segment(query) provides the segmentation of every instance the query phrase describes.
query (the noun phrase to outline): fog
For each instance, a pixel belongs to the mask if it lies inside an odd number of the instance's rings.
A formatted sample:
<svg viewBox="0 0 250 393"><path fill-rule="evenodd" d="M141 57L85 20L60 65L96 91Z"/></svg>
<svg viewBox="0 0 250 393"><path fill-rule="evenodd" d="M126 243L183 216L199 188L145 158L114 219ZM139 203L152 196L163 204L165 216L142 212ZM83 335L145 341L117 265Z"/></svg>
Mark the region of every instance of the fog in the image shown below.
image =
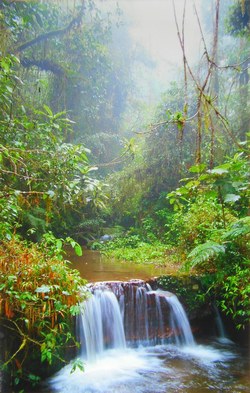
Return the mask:
<svg viewBox="0 0 250 393"><path fill-rule="evenodd" d="M181 74L183 65L182 58L182 53L177 33L177 29L174 14L174 5L178 22L181 29L185 0L120 0L116 1L112 0L107 0L106 5L110 10L114 9L118 5L123 14L123 19L127 24L133 47L142 46L150 57L154 63L154 67L143 72L143 83L139 81L141 88L151 91L147 99L159 99L159 95L165 90L171 81L179 78ZM185 36L185 48L190 63L197 62L200 56L201 44L201 38L195 8L200 16L200 1L187 0L185 10L185 22L184 26Z"/></svg>

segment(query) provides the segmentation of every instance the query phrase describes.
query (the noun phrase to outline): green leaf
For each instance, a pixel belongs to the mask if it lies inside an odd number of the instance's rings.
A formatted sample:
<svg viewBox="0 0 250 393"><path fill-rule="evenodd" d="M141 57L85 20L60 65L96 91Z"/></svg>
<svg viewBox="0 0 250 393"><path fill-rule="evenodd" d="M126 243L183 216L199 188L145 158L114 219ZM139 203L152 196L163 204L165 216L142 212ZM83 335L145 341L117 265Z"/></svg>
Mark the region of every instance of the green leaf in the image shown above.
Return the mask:
<svg viewBox="0 0 250 393"><path fill-rule="evenodd" d="M62 115L66 115L64 114L67 112L64 111L56 113L53 117L55 118L53 119L56 119L62 116Z"/></svg>
<svg viewBox="0 0 250 393"><path fill-rule="evenodd" d="M77 256L82 256L82 249L80 245L78 244L77 243L74 247L75 252Z"/></svg>
<svg viewBox="0 0 250 393"><path fill-rule="evenodd" d="M51 109L45 104L44 103L43 107L45 110L49 115L49 116L53 116L53 113Z"/></svg>
<svg viewBox="0 0 250 393"><path fill-rule="evenodd" d="M71 315L75 316L80 314L81 310L80 306L78 305L73 305L70 307L70 311Z"/></svg>
<svg viewBox="0 0 250 393"><path fill-rule="evenodd" d="M206 168L206 165L204 164L200 164L198 165L192 166L189 168L189 172L194 173L199 173L203 172Z"/></svg>
<svg viewBox="0 0 250 393"><path fill-rule="evenodd" d="M77 368L81 371L83 372L84 370L84 365L81 359L78 358L74 360L72 364L72 368L70 373L72 374Z"/></svg>
<svg viewBox="0 0 250 393"><path fill-rule="evenodd" d="M6 90L10 93L14 92L13 91L12 87L8 86L7 84L6 86Z"/></svg>
<svg viewBox="0 0 250 393"><path fill-rule="evenodd" d="M72 124L76 124L76 122L68 118L63 118L65 119L61 119L63 120L67 123Z"/></svg>
<svg viewBox="0 0 250 393"><path fill-rule="evenodd" d="M88 172L93 171L99 170L98 169L98 167L89 167L88 170Z"/></svg>
<svg viewBox="0 0 250 393"><path fill-rule="evenodd" d="M192 180L190 181L187 183L186 182L185 188L189 189L186 191L188 192L185 192L186 195L189 191L191 189L198 187L200 184L201 183L197 180ZM183 190L184 192L184 187L183 187L179 190L182 190L182 194L183 192L184 194Z"/></svg>
<svg viewBox="0 0 250 393"><path fill-rule="evenodd" d="M20 381L20 378L16 377L14 380L14 385L18 385Z"/></svg>
<svg viewBox="0 0 250 393"><path fill-rule="evenodd" d="M223 234L223 240L232 240L248 235L250 232L250 216L249 218L248 216L238 220L237 222L233 224L230 230Z"/></svg>
<svg viewBox="0 0 250 393"><path fill-rule="evenodd" d="M28 376L28 379L32 382L38 383L41 379L39 376L35 375L30 373Z"/></svg>
<svg viewBox="0 0 250 393"><path fill-rule="evenodd" d="M212 258L217 257L221 254L224 254L226 249L225 250L225 246L215 242L209 241L207 242L199 245L192 250L188 256L188 259L192 260L191 261L191 267L198 266L196 265L201 265L205 262Z"/></svg>
<svg viewBox="0 0 250 393"><path fill-rule="evenodd" d="M56 246L58 250L61 250L63 245L63 243L61 239L57 239L56 242Z"/></svg>

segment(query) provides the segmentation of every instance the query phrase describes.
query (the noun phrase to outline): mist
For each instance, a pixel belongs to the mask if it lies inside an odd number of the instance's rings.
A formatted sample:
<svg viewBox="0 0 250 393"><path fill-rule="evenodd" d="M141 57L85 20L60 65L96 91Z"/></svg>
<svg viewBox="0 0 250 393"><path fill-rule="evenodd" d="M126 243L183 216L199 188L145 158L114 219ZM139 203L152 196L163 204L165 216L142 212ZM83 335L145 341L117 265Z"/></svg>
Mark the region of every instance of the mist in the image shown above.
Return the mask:
<svg viewBox="0 0 250 393"><path fill-rule="evenodd" d="M136 67L140 72L135 73L137 81L142 89L145 93L144 99L149 102L158 100L161 94L168 87L170 82L179 79L182 72L183 64L183 56L177 33L177 29L174 12L174 7L176 13L177 21L181 30L184 9L185 9L184 26L186 55L191 64L198 61L201 55L201 38L197 16L195 12L195 7L199 17L201 12L200 0L188 0L184 8L185 0L179 0L173 1L171 0L108 0L101 6L106 9L112 11L118 6L122 13L121 18L122 22L127 26L129 35L131 40L131 50L135 52L143 49L147 55L151 60L150 66L144 63L144 67L137 62Z"/></svg>
<svg viewBox="0 0 250 393"><path fill-rule="evenodd" d="M249 154L250 107L249 72L250 1L242 0L0 0L0 362L0 391L56 392L54 373L71 361L79 383L58 388L82 393L115 391L130 393L131 389L153 393L171 391L195 392L207 390L249 392L249 360L247 349L250 316L249 257ZM104 299L97 287L98 300L85 325L93 326L82 338L74 328L82 310L88 309L81 303L89 298L87 280L99 282L108 290ZM192 324L190 328L176 300L160 309L170 292L181 297ZM90 339L91 365L83 355L88 346L79 348ZM219 315L227 324L224 335L221 328L214 329L215 320L219 323ZM124 332L122 320L129 327L128 344L131 348L125 348ZM171 317L176 305L181 318ZM190 335L191 329L197 336L198 347ZM144 345L149 346L138 358L137 343L139 352ZM118 346L122 356L118 364L116 353ZM151 287L161 289L158 299ZM127 349L135 355L126 359ZM88 379L88 365L94 378ZM200 353L203 363L196 362ZM53 383L46 386L47 377ZM148 284L141 282L148 276ZM103 285L107 279L111 286ZM142 366L147 357L148 365Z"/></svg>

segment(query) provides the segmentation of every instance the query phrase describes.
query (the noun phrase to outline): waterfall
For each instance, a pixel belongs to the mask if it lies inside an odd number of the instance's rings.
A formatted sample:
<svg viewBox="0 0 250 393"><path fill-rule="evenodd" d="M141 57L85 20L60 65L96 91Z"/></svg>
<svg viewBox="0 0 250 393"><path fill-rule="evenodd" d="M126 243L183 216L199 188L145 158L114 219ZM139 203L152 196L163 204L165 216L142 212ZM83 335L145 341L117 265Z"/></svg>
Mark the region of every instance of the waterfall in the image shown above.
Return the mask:
<svg viewBox="0 0 250 393"><path fill-rule="evenodd" d="M177 333L174 336L177 345L184 345L193 346L195 343L193 336L188 319L184 310L184 309L178 299L175 295L173 295L168 298L168 302L171 306L170 323L172 330Z"/></svg>
<svg viewBox="0 0 250 393"><path fill-rule="evenodd" d="M148 342L149 338L148 314L147 297L147 293L145 288L141 287L140 287L136 290L135 309L135 331L137 331L139 336L138 342L142 345L144 341Z"/></svg>
<svg viewBox="0 0 250 393"><path fill-rule="evenodd" d="M137 393L156 393L184 391L201 391L212 386L215 391L228 391L229 387L234 391L240 392L247 391L248 384L243 382L243 374L238 370L246 370L247 358L239 365L237 361L238 357L223 344L215 342L216 346L194 345L194 341L188 320L184 310L176 296L168 292L159 290L154 291L142 281L133 281L129 282L109 282L89 285L89 289L92 294L82 307L82 315L78 317L80 328L80 338L82 350L80 356L84 364L84 372L78 369L72 372L72 363L68 364L49 380L49 385L44 392L65 393L129 393L133 391ZM234 376L239 374L239 384L234 384Z"/></svg>
<svg viewBox="0 0 250 393"><path fill-rule="evenodd" d="M99 289L94 291L93 295L83 304L83 311L81 315L80 322L81 342L85 344L82 347L82 355L87 357L88 360L93 360L107 348L125 348L126 345L121 312L115 294L108 290Z"/></svg>
<svg viewBox="0 0 250 393"><path fill-rule="evenodd" d="M220 339L225 339L226 337L225 331L221 316L217 306L214 304L213 303L213 307L215 315L215 320L217 331L218 334Z"/></svg>
<svg viewBox="0 0 250 393"><path fill-rule="evenodd" d="M112 282L92 284L90 288L92 295L87 301L83 303L83 311L79 319L80 327L80 339L82 346L82 355L89 360L93 360L105 350L111 348L125 348L126 345L133 346L144 346L168 343L174 343L178 346L186 345L191 346L195 344L188 319L181 304L176 296L166 291L153 291L148 284L141 280L132 280L129 282Z"/></svg>
<svg viewBox="0 0 250 393"><path fill-rule="evenodd" d="M218 341L220 341L222 343L233 344L233 343L227 336L222 319L218 308L216 304L213 304L213 308L215 315L215 323L218 336Z"/></svg>

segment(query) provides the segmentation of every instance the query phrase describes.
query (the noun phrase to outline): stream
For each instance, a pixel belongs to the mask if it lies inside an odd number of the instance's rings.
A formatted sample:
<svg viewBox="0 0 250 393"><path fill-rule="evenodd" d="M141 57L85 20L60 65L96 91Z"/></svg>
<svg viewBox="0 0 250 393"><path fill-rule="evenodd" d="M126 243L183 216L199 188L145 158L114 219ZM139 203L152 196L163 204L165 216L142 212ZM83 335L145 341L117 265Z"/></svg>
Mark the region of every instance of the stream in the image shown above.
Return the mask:
<svg viewBox="0 0 250 393"><path fill-rule="evenodd" d="M101 254L97 251L93 251L85 249L84 248L82 257L78 257L73 251L69 251L67 255L69 259L72 263L72 267L80 271L81 276L90 282L106 281L117 280L126 281L130 279L142 279L146 280L153 277L158 276L169 273L172 271L161 266L157 267L152 264L138 264L126 262L122 262L114 259L110 259Z"/></svg>
<svg viewBox="0 0 250 393"><path fill-rule="evenodd" d="M171 393L180 392L187 393L224 392L237 393L250 392L250 373L249 342L243 349L225 337L210 337L198 342L193 337L182 306L173 294L153 291L145 284L139 280L137 285L124 283L131 279L147 279L167 272L150 266L123 264L105 259L98 252L85 251L83 257L70 258L73 262L72 266L80 271L81 275L90 282L110 281L109 286L101 284L94 285L92 289L93 294L80 319L80 340L82 345L79 355L84 363L85 371L76 370L73 374L71 364L65 367L46 382L40 393ZM171 310L168 321L164 321L165 307ZM158 331L169 332L166 340ZM168 329L164 326L165 322L170 324Z"/></svg>
<svg viewBox="0 0 250 393"><path fill-rule="evenodd" d="M249 370L245 354L236 347L230 347L214 342L203 344L198 344L196 348L189 347L179 348L175 346L158 345L153 347L129 348L122 350L108 350L94 363L90 363L85 366L85 373L78 371L70 375L71 366L67 366L52 379L48 392L73 393L160 393L188 392L193 393L215 392L220 393L224 392L237 393L249 392L250 385L247 375Z"/></svg>

